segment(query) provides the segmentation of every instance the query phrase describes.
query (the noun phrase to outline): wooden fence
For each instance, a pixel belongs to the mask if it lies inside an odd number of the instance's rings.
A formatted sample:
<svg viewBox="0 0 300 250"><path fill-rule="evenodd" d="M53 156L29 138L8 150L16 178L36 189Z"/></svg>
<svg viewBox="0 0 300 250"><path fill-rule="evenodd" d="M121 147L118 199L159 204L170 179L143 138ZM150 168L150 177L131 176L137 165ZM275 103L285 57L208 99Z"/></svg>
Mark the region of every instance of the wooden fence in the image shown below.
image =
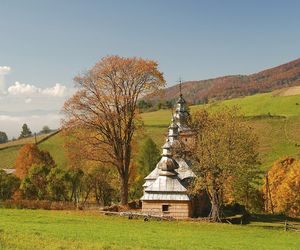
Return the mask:
<svg viewBox="0 0 300 250"><path fill-rule="evenodd" d="M285 231L293 231L300 232L300 224L294 224L290 223L287 221L285 221L284 228Z"/></svg>

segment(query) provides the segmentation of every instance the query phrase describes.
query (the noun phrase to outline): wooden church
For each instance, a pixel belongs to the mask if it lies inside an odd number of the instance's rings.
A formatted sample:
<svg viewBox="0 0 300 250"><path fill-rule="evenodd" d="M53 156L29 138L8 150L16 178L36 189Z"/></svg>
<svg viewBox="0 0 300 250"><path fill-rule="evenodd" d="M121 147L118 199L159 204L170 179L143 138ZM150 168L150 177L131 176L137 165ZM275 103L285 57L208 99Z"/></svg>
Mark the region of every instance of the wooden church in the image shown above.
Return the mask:
<svg viewBox="0 0 300 250"><path fill-rule="evenodd" d="M197 217L204 213L208 209L209 203L207 197L202 193L192 196L188 194L188 185L195 176L191 168L191 163L186 159L173 157L172 152L172 147L181 142L192 146L195 142L195 134L188 125L189 114L186 102L181 93L176 105L176 109L170 124L166 141L162 148L163 148L162 156L155 169L145 178L144 189L144 193L141 199L142 203L142 211L145 213L157 215L168 216L178 219L182 219L190 217Z"/></svg>

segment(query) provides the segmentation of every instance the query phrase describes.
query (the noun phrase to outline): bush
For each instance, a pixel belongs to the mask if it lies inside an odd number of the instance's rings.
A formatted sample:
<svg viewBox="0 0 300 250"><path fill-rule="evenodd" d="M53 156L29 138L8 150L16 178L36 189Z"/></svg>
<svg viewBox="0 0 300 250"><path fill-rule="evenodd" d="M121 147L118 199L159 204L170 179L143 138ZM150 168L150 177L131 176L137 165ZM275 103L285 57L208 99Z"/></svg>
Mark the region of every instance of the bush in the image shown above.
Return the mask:
<svg viewBox="0 0 300 250"><path fill-rule="evenodd" d="M15 191L19 188L20 184L20 180L15 176L11 174L5 174L7 173L3 170L0 170L0 200L2 200L11 199Z"/></svg>
<svg viewBox="0 0 300 250"><path fill-rule="evenodd" d="M47 186L47 177L50 171L51 171L51 167L50 167L43 165L33 165L29 170L28 174L23 180L20 188L24 197L26 198L33 199L38 198L36 199L42 200L46 199L48 197Z"/></svg>
<svg viewBox="0 0 300 250"><path fill-rule="evenodd" d="M0 202L0 207L7 208L26 209L36 209L55 210L74 210L77 208L76 207L73 203L69 202L56 202L45 200L5 200L7 201Z"/></svg>

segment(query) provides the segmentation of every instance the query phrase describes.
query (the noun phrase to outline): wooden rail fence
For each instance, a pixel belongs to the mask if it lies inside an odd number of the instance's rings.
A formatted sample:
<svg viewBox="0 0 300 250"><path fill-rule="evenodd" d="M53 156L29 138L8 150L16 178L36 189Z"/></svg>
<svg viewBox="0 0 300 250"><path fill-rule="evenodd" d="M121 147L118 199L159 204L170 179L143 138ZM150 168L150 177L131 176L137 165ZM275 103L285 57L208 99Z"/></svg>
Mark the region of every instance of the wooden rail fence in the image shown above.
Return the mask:
<svg viewBox="0 0 300 250"><path fill-rule="evenodd" d="M285 221L284 226L284 231L293 231L300 232L300 224L296 224L288 223L288 221Z"/></svg>

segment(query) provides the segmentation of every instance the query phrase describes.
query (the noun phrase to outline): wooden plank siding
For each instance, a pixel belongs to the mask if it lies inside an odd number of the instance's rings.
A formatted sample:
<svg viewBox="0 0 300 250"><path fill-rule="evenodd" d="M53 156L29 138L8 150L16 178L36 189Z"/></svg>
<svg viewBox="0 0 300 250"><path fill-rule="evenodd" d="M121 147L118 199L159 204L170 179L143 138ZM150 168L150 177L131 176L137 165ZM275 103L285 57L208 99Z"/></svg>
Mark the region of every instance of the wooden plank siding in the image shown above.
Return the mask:
<svg viewBox="0 0 300 250"><path fill-rule="evenodd" d="M192 213L192 209L191 202L189 201L143 201L142 207L142 211L145 213L156 215L161 215L168 216L172 217L176 219L185 219L191 217ZM169 210L164 212L162 208L164 204L169 206Z"/></svg>

